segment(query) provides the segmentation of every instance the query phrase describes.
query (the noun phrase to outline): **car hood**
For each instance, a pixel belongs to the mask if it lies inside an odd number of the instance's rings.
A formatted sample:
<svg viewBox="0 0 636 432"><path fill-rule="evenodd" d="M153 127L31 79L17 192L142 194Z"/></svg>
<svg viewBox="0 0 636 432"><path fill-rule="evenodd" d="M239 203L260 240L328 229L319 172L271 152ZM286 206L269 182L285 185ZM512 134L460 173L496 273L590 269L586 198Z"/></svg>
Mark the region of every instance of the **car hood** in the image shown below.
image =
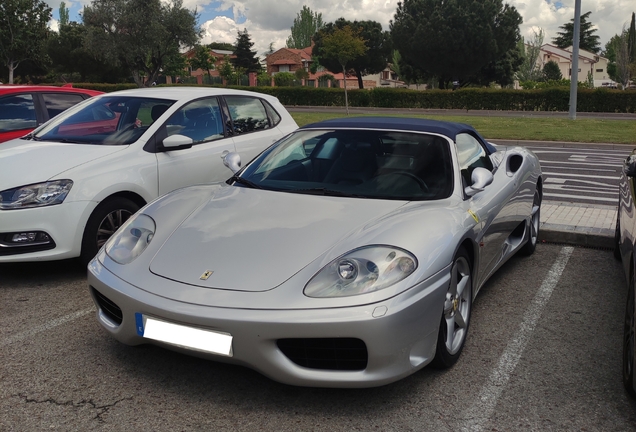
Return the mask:
<svg viewBox="0 0 636 432"><path fill-rule="evenodd" d="M2 144L0 148L0 158L2 162L2 169L0 169L0 190L41 182L55 178L64 172L77 166L122 150L128 146L109 146L61 143L41 141L41 142L17 139Z"/></svg>
<svg viewBox="0 0 636 432"><path fill-rule="evenodd" d="M211 199L191 213L170 236L160 248L150 263L150 271L159 276L172 280L200 287L253 292L270 290L280 285L337 243L361 230L367 223L404 205L406 201L396 201L327 197L250 189L239 187L224 187L216 190ZM211 272L207 280L203 274Z"/></svg>

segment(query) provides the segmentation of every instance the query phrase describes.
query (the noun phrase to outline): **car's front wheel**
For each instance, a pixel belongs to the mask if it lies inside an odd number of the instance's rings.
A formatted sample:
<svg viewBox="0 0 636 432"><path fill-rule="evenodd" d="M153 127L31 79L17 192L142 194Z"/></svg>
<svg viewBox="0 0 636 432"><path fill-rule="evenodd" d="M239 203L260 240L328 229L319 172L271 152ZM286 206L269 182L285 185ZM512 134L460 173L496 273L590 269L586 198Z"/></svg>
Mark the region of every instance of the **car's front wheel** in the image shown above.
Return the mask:
<svg viewBox="0 0 636 432"><path fill-rule="evenodd" d="M446 294L440 328L437 341L436 352L432 365L441 368L449 368L455 364L460 355L464 345L468 330L472 306L472 270L469 257L465 249L459 249L451 268L451 280Z"/></svg>
<svg viewBox="0 0 636 432"><path fill-rule="evenodd" d="M83 264L88 264L106 242L123 224L131 216L140 208L136 203L126 198L120 197L116 197L101 202L92 213L86 225L83 236L81 254L80 259Z"/></svg>
<svg viewBox="0 0 636 432"><path fill-rule="evenodd" d="M636 397L636 391L634 379L634 372L636 368L635 347L635 310L636 296L634 275L631 276L629 285L624 324L623 349L623 382L627 391L631 396Z"/></svg>

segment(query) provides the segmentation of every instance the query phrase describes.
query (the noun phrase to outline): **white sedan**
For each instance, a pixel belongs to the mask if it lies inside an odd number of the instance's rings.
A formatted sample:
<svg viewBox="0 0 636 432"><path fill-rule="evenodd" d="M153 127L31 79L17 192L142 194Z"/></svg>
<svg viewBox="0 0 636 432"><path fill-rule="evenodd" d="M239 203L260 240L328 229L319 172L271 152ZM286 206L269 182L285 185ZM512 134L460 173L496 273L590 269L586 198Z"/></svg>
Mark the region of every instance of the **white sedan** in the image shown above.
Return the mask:
<svg viewBox="0 0 636 432"><path fill-rule="evenodd" d="M221 158L231 152L238 152L244 161L249 161L274 142L299 127L276 98L268 95L238 90L202 88L154 88L120 91L93 98L70 109L23 138L4 143L0 151L0 262L54 260L78 257L87 263L112 234L136 211L150 201L168 192L187 186L225 180L229 176Z"/></svg>

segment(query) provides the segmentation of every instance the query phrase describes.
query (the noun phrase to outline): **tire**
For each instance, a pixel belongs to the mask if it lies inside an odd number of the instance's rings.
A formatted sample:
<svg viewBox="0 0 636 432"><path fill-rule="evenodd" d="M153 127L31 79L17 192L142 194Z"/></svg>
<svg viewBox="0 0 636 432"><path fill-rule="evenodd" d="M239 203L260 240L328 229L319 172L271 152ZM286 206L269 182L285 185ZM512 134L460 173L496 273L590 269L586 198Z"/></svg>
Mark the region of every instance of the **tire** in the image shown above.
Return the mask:
<svg viewBox="0 0 636 432"><path fill-rule="evenodd" d="M80 260L85 266L89 263L112 234L131 216L140 208L137 204L127 198L117 197L102 202L98 205L89 218L83 234Z"/></svg>
<svg viewBox="0 0 636 432"><path fill-rule="evenodd" d="M632 275L629 286L627 299L624 325L623 346L623 383L626 390L632 397L636 397L636 390L634 382L634 372L636 368L636 359L634 354L635 334L635 306L636 296L634 276Z"/></svg>
<svg viewBox="0 0 636 432"><path fill-rule="evenodd" d="M538 238L540 223L541 194L538 185L535 190L530 218L530 222L526 228L526 234L528 238L527 242L522 247L519 252L521 255L528 256L532 255L536 248Z"/></svg>
<svg viewBox="0 0 636 432"><path fill-rule="evenodd" d="M617 216L616 223L614 241L614 248L613 252L614 258L618 260L622 260L620 248L621 233L620 224L620 214L621 213L617 212ZM620 206L619 209L620 211Z"/></svg>
<svg viewBox="0 0 636 432"><path fill-rule="evenodd" d="M468 254L464 249L460 249L453 261L451 269L451 279L446 295L436 347L436 354L431 364L435 367L444 369L449 368L456 363L463 349L467 334L472 310L472 269Z"/></svg>

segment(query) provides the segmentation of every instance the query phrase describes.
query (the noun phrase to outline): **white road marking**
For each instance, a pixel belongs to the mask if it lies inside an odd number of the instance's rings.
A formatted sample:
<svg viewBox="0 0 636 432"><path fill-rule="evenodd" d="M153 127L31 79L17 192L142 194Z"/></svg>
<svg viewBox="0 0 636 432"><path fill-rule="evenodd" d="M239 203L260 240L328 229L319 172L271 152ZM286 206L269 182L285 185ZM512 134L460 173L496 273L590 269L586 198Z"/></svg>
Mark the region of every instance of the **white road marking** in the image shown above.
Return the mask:
<svg viewBox="0 0 636 432"><path fill-rule="evenodd" d="M541 165L542 169L552 169L571 170L581 171L581 168L572 167L548 166L549 164L553 164L553 162L549 162L543 163L542 161ZM598 172L607 172L616 173L616 169L610 169L590 168L586 168L586 171L591 172L591 171Z"/></svg>
<svg viewBox="0 0 636 432"><path fill-rule="evenodd" d="M540 160L541 164L546 163L561 165L561 164L566 165L572 165L591 166L614 167L618 167L618 164L611 163L589 162L567 161Z"/></svg>
<svg viewBox="0 0 636 432"><path fill-rule="evenodd" d="M594 193L606 195L618 195L618 188L609 185L603 188L595 186L564 185L554 185L546 184L543 189L559 190L569 192Z"/></svg>
<svg viewBox="0 0 636 432"><path fill-rule="evenodd" d="M508 344L500 358L497 366L492 372L486 384L481 390L477 399L464 414L464 424L460 429L464 431L482 431L488 423L495 409L498 399L505 388L521 357L526 346L530 340L543 311L551 296L554 289L558 283L563 272L574 249L569 246L562 248L554 264L543 281L535 297L525 313L521 324L517 332Z"/></svg>
<svg viewBox="0 0 636 432"><path fill-rule="evenodd" d="M605 157L620 157L624 155L625 157L629 155L631 151L613 150L605 150L599 153L597 149L591 150L576 149L572 149L572 151L562 150L541 150L538 148L535 149L531 148L532 152L536 154L569 154L567 155L576 154L580 154L592 156Z"/></svg>
<svg viewBox="0 0 636 432"><path fill-rule="evenodd" d="M551 178L547 178L544 183L549 184L547 183L560 184L565 184L565 182L572 182L568 184L575 183L578 187L580 183L600 186L603 188L611 188L612 190L616 190L616 185L601 182L597 182L588 180L573 179Z"/></svg>
<svg viewBox="0 0 636 432"><path fill-rule="evenodd" d="M589 176L591 175L586 173L584 174L574 174L566 173L546 172L541 173L545 176L553 176L557 177L561 176L572 177L577 177L589 179L591 177L595 178L596 179L604 179L619 180L621 176L598 176L600 175Z"/></svg>
<svg viewBox="0 0 636 432"><path fill-rule="evenodd" d="M25 340L37 334L54 328L61 325L82 317L90 313L95 311L95 308L92 308L83 310L55 319L43 324L9 337L0 340L0 347L4 347L11 344Z"/></svg>
<svg viewBox="0 0 636 432"><path fill-rule="evenodd" d="M595 201L608 202L613 204L617 204L617 198L609 198L597 197L578 195L565 194L551 193L545 192L543 195L546 197L567 198L568 199L583 199L586 201Z"/></svg>

